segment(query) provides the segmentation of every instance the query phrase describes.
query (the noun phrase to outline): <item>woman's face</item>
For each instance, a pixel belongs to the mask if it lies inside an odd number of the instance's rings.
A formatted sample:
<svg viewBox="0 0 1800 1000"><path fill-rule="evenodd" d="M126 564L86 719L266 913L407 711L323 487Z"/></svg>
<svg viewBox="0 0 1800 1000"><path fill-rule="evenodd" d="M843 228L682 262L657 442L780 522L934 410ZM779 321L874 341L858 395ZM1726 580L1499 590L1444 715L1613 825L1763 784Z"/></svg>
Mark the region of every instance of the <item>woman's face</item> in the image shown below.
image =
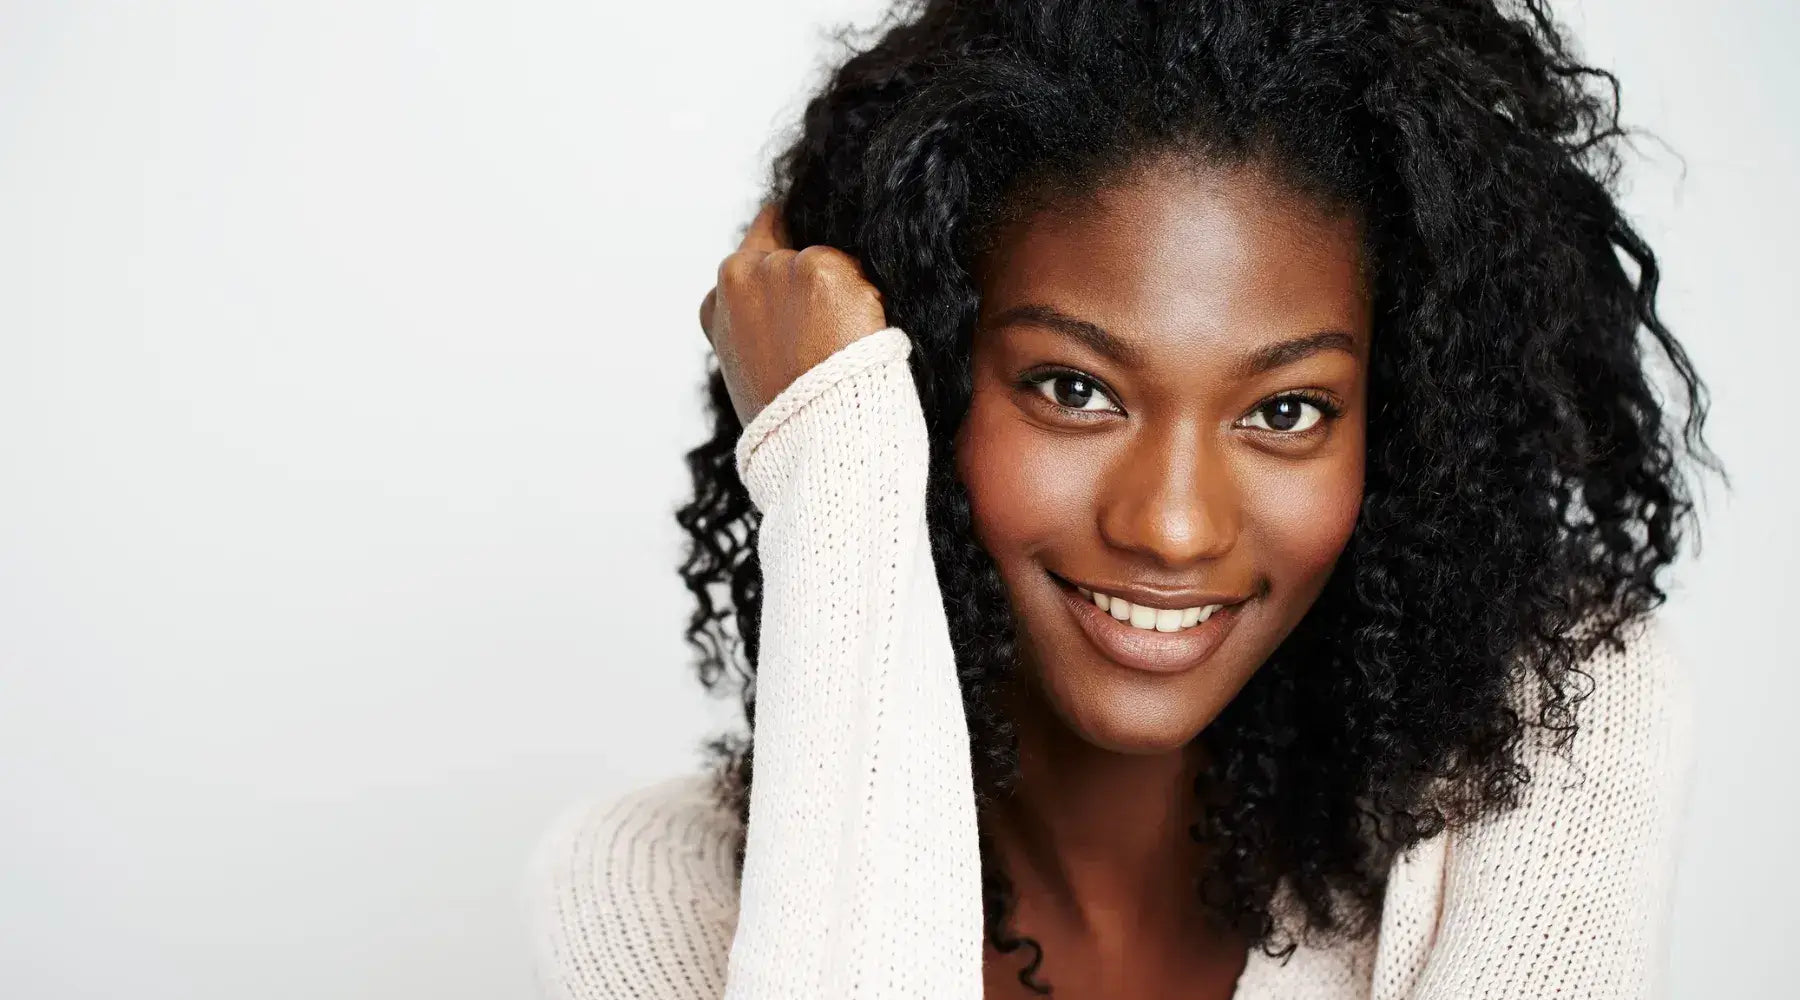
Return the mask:
<svg viewBox="0 0 1800 1000"><path fill-rule="evenodd" d="M1327 213L1253 170L1212 171L1159 159L1077 205L1057 205L1004 230L980 267L981 313L973 349L974 398L957 440L959 474L970 492L976 533L1006 582L1018 626L1023 669L1052 713L1087 742L1114 751L1145 753L1182 748L1210 723L1304 615L1323 587L1354 526L1362 494L1371 316L1355 219ZM1223 604L1201 623L1196 608Z"/></svg>

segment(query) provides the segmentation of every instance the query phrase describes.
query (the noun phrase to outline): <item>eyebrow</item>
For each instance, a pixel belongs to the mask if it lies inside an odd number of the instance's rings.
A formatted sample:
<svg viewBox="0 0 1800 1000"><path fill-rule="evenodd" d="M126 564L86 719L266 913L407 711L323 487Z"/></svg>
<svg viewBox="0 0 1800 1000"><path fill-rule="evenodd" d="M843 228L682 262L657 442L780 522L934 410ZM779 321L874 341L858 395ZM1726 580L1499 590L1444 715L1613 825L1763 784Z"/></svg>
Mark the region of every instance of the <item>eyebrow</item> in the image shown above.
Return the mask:
<svg viewBox="0 0 1800 1000"><path fill-rule="evenodd" d="M1244 377L1262 373L1283 367L1315 354L1330 350L1339 350L1356 357L1355 340L1349 333L1338 330L1327 330L1264 346L1251 353L1238 365L1237 374Z"/></svg>
<svg viewBox="0 0 1800 1000"><path fill-rule="evenodd" d="M1123 366L1139 366L1142 362L1141 356L1135 347L1096 324L1069 315L1045 304L1027 304L1008 308L997 315L989 326L997 328L1018 324L1039 326L1062 334L1082 343L1097 353Z"/></svg>
<svg viewBox="0 0 1800 1000"><path fill-rule="evenodd" d="M998 314L988 325L994 328L1015 324L1035 325L1071 337L1108 359L1125 366L1140 366L1144 360L1136 347L1096 324L1064 313L1048 305L1028 304L1009 308ZM1240 359L1233 372L1237 377L1249 377L1289 365L1314 354L1329 350L1339 350L1355 356L1355 338L1345 331L1330 329L1262 346Z"/></svg>

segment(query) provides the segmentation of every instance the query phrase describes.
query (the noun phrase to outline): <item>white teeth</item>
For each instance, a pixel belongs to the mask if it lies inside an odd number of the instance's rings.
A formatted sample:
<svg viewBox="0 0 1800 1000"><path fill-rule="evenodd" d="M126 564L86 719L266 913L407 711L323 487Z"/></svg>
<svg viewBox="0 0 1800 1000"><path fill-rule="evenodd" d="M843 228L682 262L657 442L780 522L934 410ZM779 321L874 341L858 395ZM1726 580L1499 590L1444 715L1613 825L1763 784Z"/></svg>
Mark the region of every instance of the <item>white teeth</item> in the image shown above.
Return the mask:
<svg viewBox="0 0 1800 1000"><path fill-rule="evenodd" d="M1223 605L1211 605L1181 609L1165 609L1133 604L1129 601L1077 586L1078 591L1102 610L1136 628L1166 632L1175 632L1204 622Z"/></svg>

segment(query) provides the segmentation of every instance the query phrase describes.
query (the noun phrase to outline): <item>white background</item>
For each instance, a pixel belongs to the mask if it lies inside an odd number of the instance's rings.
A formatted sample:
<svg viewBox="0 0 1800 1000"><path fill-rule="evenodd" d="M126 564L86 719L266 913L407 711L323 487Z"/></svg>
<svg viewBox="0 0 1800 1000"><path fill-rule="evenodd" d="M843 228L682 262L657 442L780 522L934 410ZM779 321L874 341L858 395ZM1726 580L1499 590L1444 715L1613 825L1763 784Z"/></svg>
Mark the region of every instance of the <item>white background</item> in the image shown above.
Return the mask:
<svg viewBox="0 0 1800 1000"><path fill-rule="evenodd" d="M495 998L533 993L517 888L534 837L566 805L696 766L698 740L729 712L702 698L690 673L674 511L687 487L681 452L701 440L699 299L760 189L766 159L829 48L823 25L875 9L865 2L121 3L0 2L0 995L10 998ZM1800 667L1789 638L1795 538L1795 263L1799 20L1787 0L1693 3L1596 0L1565 12L1595 57L1624 76L1626 117L1669 144L1645 143L1628 202L1667 264L1663 306L1716 393L1714 434L1737 488L1711 494L1704 552L1685 565L1668 620L1699 683L1700 758L1680 877L1673 965L1676 997L1790 995L1798 874L1792 849Z"/></svg>

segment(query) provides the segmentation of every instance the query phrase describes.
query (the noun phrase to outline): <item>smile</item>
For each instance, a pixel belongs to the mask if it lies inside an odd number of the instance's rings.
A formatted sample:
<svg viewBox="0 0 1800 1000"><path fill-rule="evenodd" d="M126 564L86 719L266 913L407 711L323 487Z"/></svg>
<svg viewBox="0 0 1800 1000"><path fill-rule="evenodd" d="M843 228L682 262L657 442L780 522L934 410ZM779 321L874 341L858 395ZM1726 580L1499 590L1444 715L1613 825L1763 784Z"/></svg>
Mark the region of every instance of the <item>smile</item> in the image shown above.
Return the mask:
<svg viewBox="0 0 1800 1000"><path fill-rule="evenodd" d="M1224 604L1212 604L1181 609L1167 609L1135 604L1122 598L1112 597L1101 592L1077 586L1076 590L1101 610L1109 613L1114 619L1125 622L1135 628L1165 632L1173 632L1192 627L1209 619L1212 614L1222 608Z"/></svg>
<svg viewBox="0 0 1800 1000"><path fill-rule="evenodd" d="M1229 634L1247 602L1242 600L1230 604L1214 603L1184 608L1157 608L1135 603L1053 577L1084 634L1103 655L1122 666L1155 673L1175 673L1198 667L1213 654Z"/></svg>

